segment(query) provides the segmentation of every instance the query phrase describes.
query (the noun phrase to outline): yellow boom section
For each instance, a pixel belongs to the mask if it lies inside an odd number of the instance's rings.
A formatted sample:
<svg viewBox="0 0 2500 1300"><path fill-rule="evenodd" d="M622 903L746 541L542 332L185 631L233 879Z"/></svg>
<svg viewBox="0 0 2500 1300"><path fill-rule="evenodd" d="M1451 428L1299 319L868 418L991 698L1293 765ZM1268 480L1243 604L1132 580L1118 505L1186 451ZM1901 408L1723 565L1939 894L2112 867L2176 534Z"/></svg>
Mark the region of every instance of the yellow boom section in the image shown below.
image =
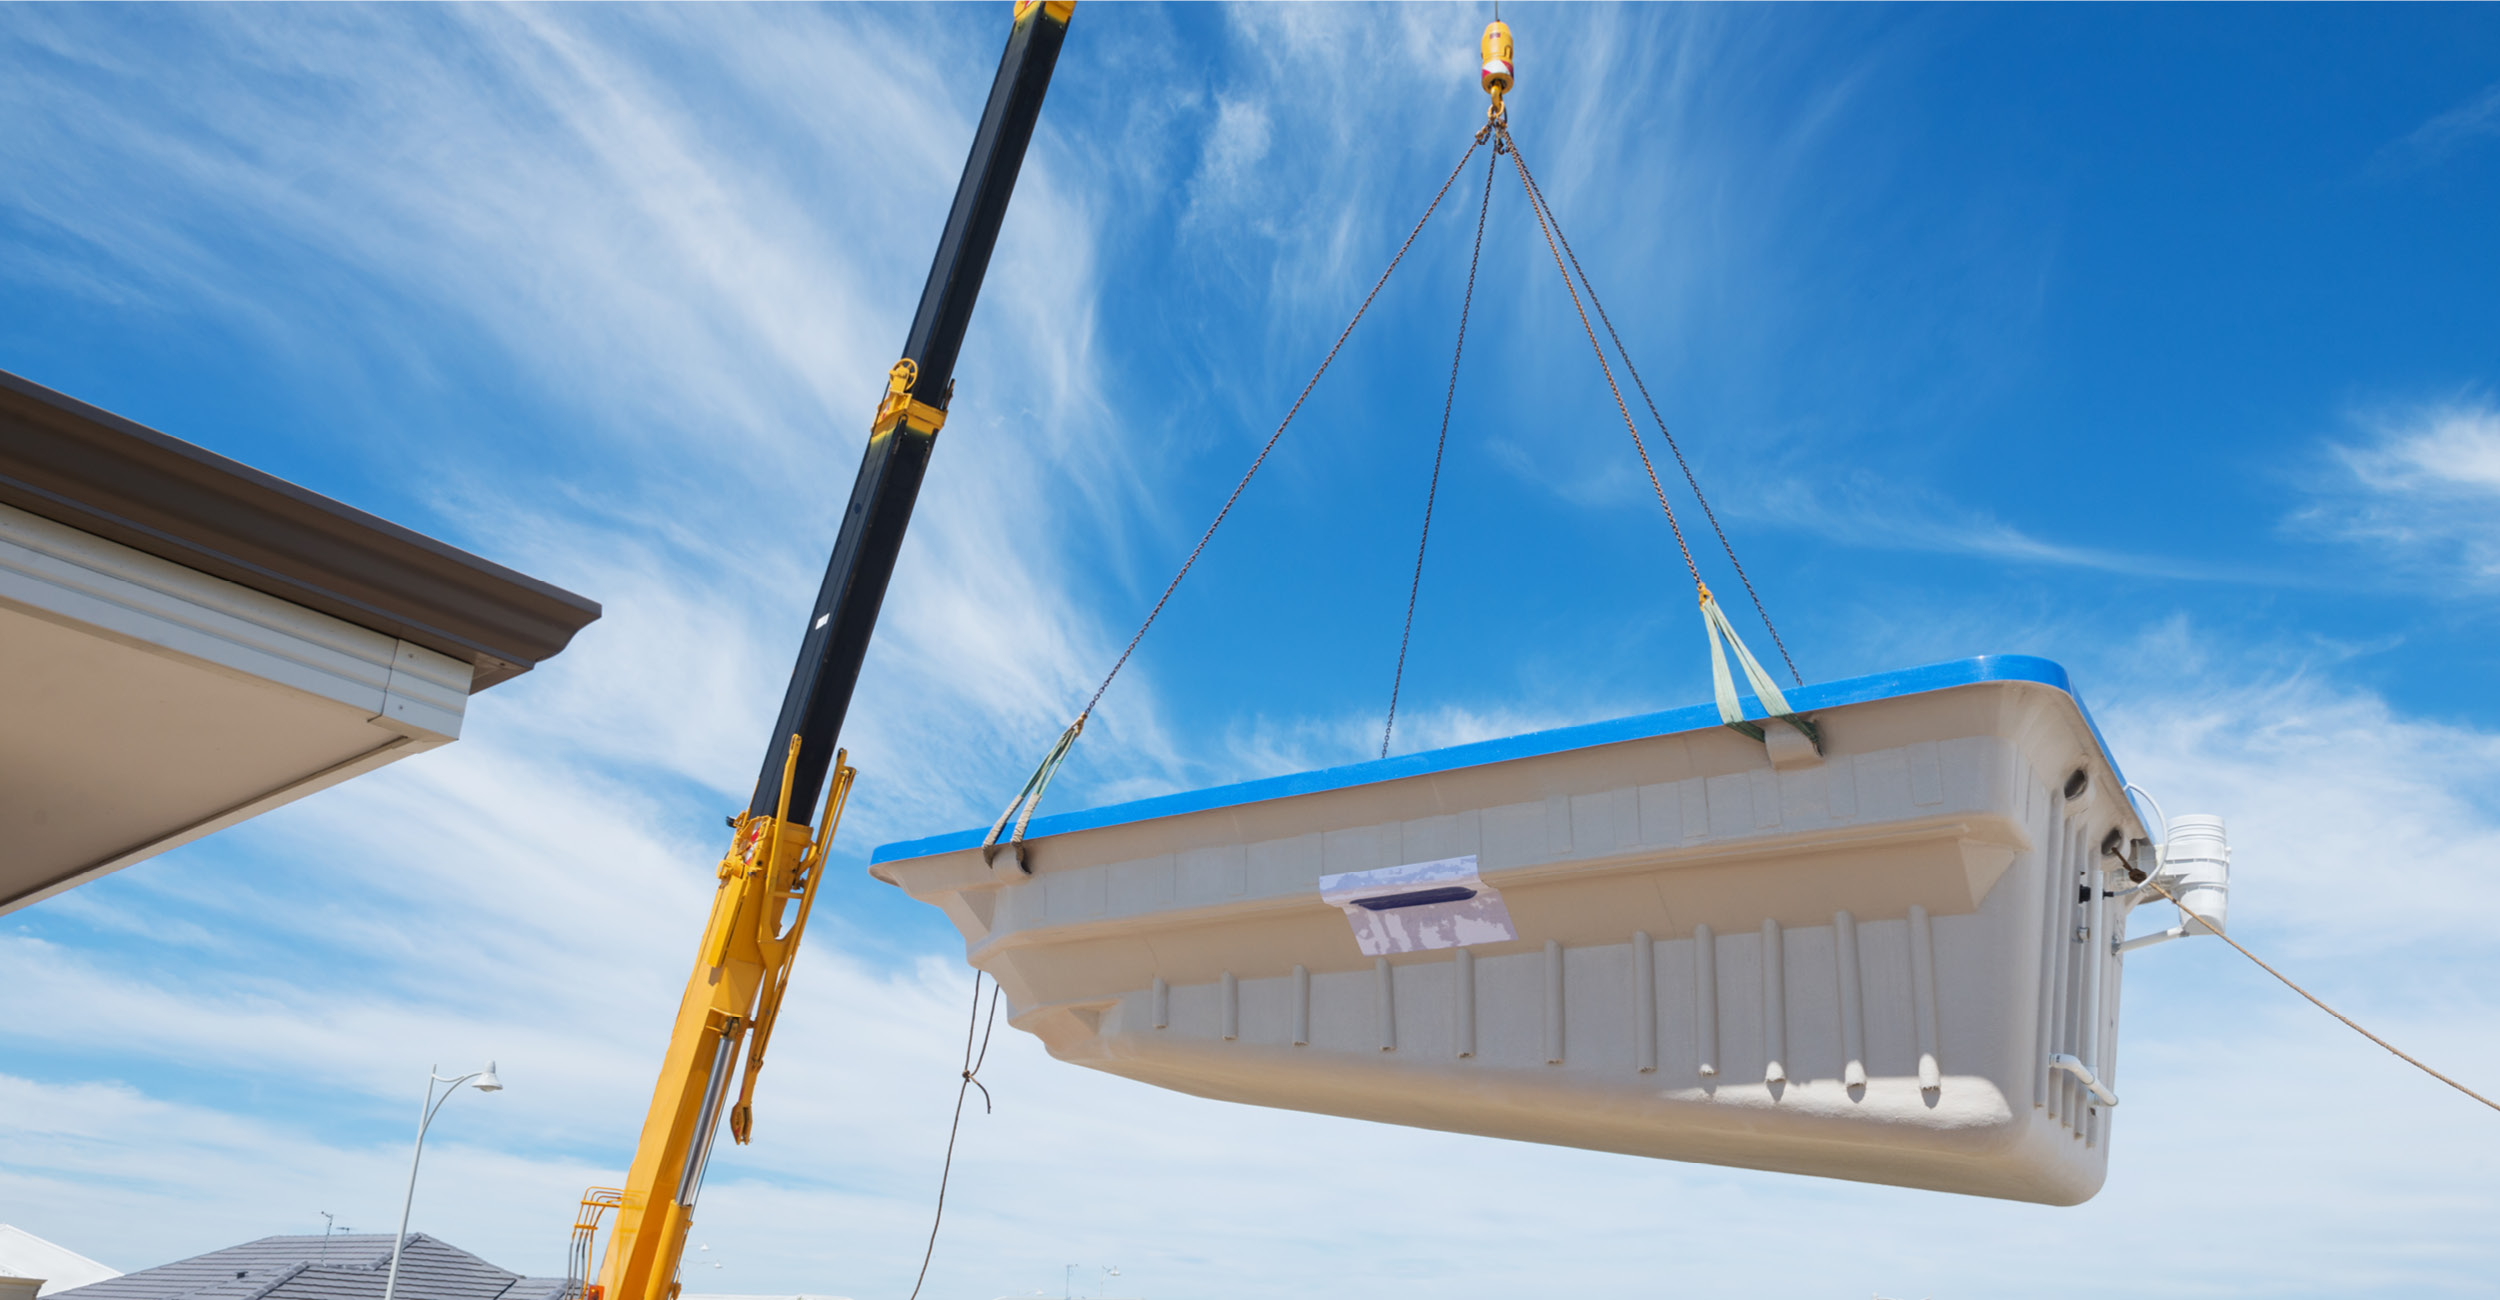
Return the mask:
<svg viewBox="0 0 2500 1300"><path fill-rule="evenodd" d="M789 819L786 792L776 816L738 818L729 851L720 862L715 899L670 1037L659 1080L623 1190L613 1194L616 1218L596 1284L587 1289L587 1300L671 1300L688 1230L742 1042L747 1045L746 1075L730 1114L733 1136L743 1144L751 1133L751 1094L854 774L840 753L816 839L806 824ZM791 737L788 764L796 765L800 740Z"/></svg>

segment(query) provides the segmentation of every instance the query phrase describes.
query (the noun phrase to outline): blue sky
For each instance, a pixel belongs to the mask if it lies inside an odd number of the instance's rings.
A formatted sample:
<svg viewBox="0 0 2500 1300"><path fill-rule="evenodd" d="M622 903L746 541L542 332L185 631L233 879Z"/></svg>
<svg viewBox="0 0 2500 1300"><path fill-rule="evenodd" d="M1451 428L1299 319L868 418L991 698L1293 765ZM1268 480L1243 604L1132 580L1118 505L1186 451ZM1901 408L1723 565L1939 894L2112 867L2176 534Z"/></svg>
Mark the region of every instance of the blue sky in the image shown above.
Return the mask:
<svg viewBox="0 0 2500 1300"><path fill-rule="evenodd" d="M883 374L903 333L1006 26L999 7L0 7L0 366L603 600L609 614L546 668L476 699L463 741L0 921L0 1218L128 1269L271 1232L389 1227L423 1067L499 1059L509 1091L455 1101L433 1137L414 1224L519 1270L557 1272L573 1196L627 1158L729 808L742 802ZM2500 17L2487 7L1518 8L1517 135L1811 681L1995 650L2066 661L2131 775L2171 807L2225 814L2240 852L2234 932L2394 1039L2469 1080L2500 1086L2491 916L2500 912L2500 311ZM2480 1294L2500 1264L2500 1119L2383 1056L2215 945L2182 943L2131 961L2123 1112L2102 1197L2065 1211L1499 1143L1206 1103L1060 1065L1009 1033L988 1071L1000 1110L969 1120L932 1293L986 1298L1055 1286L1067 1261L1121 1266L1121 1295L1924 1294ZM1482 113L1472 74L1479 8L1080 8L966 351L957 397L845 739L864 771L844 851L986 821L1081 702L1451 164ZM1472 174L1453 194L1119 685L1052 794L1058 808L1344 761L1376 749L1477 194ZM1397 737L1409 749L1705 700L1707 665L1687 586L1519 194L1497 188ZM689 1290L880 1295L908 1290L943 1140L968 973L943 919L849 870L829 890L758 1098L758 1142L716 1162Z"/></svg>

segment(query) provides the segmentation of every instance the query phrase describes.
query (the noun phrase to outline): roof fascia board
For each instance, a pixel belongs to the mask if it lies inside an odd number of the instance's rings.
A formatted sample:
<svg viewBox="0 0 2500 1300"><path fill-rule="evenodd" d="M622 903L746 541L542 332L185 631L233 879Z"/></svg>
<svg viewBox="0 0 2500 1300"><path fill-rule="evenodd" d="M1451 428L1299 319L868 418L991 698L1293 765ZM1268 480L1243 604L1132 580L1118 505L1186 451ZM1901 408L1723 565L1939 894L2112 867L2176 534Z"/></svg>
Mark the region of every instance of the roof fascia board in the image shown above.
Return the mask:
<svg viewBox="0 0 2500 1300"><path fill-rule="evenodd" d="M0 370L0 503L470 663L474 690L514 677L559 652L602 611L597 603Z"/></svg>
<svg viewBox="0 0 2500 1300"><path fill-rule="evenodd" d="M366 711L377 734L373 748L169 832L156 834L14 896L0 897L0 916L379 767L449 743L460 735L473 668L467 663L0 504L0 604L86 632Z"/></svg>
<svg viewBox="0 0 2500 1300"><path fill-rule="evenodd" d="M37 617L361 709L380 727L423 739L456 740L463 721L473 668L466 662L0 504L0 600Z"/></svg>

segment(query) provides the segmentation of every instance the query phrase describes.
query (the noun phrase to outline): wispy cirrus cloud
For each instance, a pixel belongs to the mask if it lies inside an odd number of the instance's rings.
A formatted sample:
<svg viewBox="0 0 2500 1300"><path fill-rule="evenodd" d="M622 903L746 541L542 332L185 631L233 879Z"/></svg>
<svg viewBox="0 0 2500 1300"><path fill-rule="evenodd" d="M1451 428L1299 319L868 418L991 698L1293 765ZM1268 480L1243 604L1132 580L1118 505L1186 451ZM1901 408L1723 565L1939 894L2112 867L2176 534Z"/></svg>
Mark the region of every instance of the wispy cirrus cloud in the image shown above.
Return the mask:
<svg viewBox="0 0 2500 1300"><path fill-rule="evenodd" d="M1236 781L1344 765L1380 758L1387 718L1384 709L1319 717L1256 715L1228 729L1225 750L1232 762L1218 779ZM1632 712L1631 708L1602 705L1568 712L1527 707L1511 701L1437 702L1419 706L1411 697L1403 702L1390 740L1390 754L1419 752L1542 730Z"/></svg>
<svg viewBox="0 0 2500 1300"><path fill-rule="evenodd" d="M2500 882L2489 869L2500 856L2500 804L2488 792L2500 786L2500 736L2467 725L2402 715L2377 693L2336 683L2337 654L2300 647L2267 648L2229 643L2184 618L2145 627L2130 642L2102 657L2092 693L2103 728L2132 780L2152 791L2169 814L2224 812L2233 828L2235 878L2253 907L2248 920L2300 958L2327 963L2368 953L2395 954L2411 941L2473 944L2479 917L2500 904ZM2351 888L2391 870L2408 882L2403 889Z"/></svg>
<svg viewBox="0 0 2500 1300"><path fill-rule="evenodd" d="M756 23L714 24L667 12L476 11L184 16L222 56L268 74L234 81L81 42L77 22L29 21L69 69L17 80L16 103L45 129L16 134L9 200L24 217L76 235L127 285L179 284L182 298L252 322L263 344L326 371L347 408L374 412L358 451L397 443L431 448L424 500L456 540L604 599L608 609L512 722L571 754L658 771L736 797L755 768L753 718L770 716L872 407L954 185L950 169L891 167L890 161L960 152L981 86L938 74L931 60L970 36L932 15L758 13ZM1014 782L1114 647L1081 598L1077 552L1137 509L1127 430L1107 415L1092 349L1095 217L1045 125L992 269L961 389L846 737L881 777L862 787L864 832L877 835L886 801L908 818L985 803ZM366 356L331 364L342 338L398 335L382 364L414 371L421 390L468 363L450 339L486 342L528 396L529 428L463 427L475 405L384 397L408 381ZM1112 702L1120 776L1170 763L1149 693ZM711 75L667 81L652 54L665 46ZM280 309L322 277L321 310ZM179 95L126 94L115 87L152 79ZM123 180L143 173L163 182L134 194ZM823 178L864 175L879 184L833 187Z"/></svg>
<svg viewBox="0 0 2500 1300"><path fill-rule="evenodd" d="M2500 408L2474 398L2376 412L2361 419L2363 439L2330 447L2331 471L2314 489L2315 500L2291 519L2293 528L2368 547L2383 559L2415 572L2481 585L2500 580Z"/></svg>
<svg viewBox="0 0 2500 1300"><path fill-rule="evenodd" d="M0 939L0 1215L128 1267L314 1222L325 1207L370 1230L394 1214L419 1066L498 1057L511 1090L462 1100L434 1136L416 1224L517 1268L555 1270L572 1197L625 1159L708 889L721 803L743 792L878 384L946 202L959 155L999 30L946 10L171 10L180 40L128 40L117 11L19 10L13 33L42 48L1 78L0 197L85 255L0 252L25 283L207 321L335 383L342 454L386 461L445 533L606 600L610 614L554 665L478 699L467 740L24 913ZM2487 1274L2491 1138L2452 1123L2445 1098L2209 947L2171 945L2131 971L2124 1157L2108 1196L2069 1213L1501 1143L1202 1102L1061 1065L1004 1027L987 1074L1000 1111L968 1118L936 1284L964 1296L1042 1287L1071 1259L1115 1263L1148 1295L1636 1290L1665 1275L1697 1289L2046 1291L2473 1291ZM868 771L846 844L985 819L1088 689L1203 519L1144 490L1178 454L1150 436L1100 331L1099 282L1128 255L1114 213L1201 173L1280 199L1274 220L1203 221L1179 260L1247 248L1233 267L1240 313L1210 405L1248 413L1195 445L1262 435L1414 206L1384 157L1479 111L1466 56L1480 14L1307 6L1225 14L1240 55L1212 69L1149 50L1116 88L1134 152L1070 142L1053 123L1088 101L1072 60L1019 188L958 398L847 741ZM2173 803L2225 810L2243 847L2239 932L2290 955L2406 1044L2474 1079L2496 1070L2475 917L2490 913L2492 740L2309 674L2235 687L2153 656L2097 700L2133 772ZM689 1290L899 1294L915 1266L960 1060L967 975L943 924L846 873L819 919L760 1092L758 1145L722 1149L697 1233L726 1266ZM1567 211L1599 211L1612 184L1682 223L1672 259L1710 260L1712 222L1743 223L1719 172L1572 158L1562 138L1627 139L1626 104L1677 123L1709 89L1729 17L1602 9L1529 67L1556 125L1546 184ZM1191 737L1164 725L1152 653L1131 666L1061 803L1362 758L1378 743L1375 716L1274 714ZM2130 573L2161 563L2062 542L1904 484L1852 480L1794 521L1869 545ZM1628 711L1602 682L1535 701L1410 696L1401 749ZM527 406L520 433L437 395L485 376ZM2284 1079L2285 1060L2382 1104L2339 1107ZM2188 1191L2199 1231L2143 1233L2147 1210ZM2075 1241L2124 1238L2122 1256L2076 1257Z"/></svg>
<svg viewBox="0 0 2500 1300"><path fill-rule="evenodd" d="M1897 481L1869 471L1840 471L1814 479L1790 478L1748 494L1751 515L1848 545L1872 549L1973 556L2024 565L2087 570L2127 576L2197 582L2279 584L2299 581L2294 575L2234 565L2215 564L2184 557L2104 547L2041 536L1987 510L1959 503L1916 483Z"/></svg>
<svg viewBox="0 0 2500 1300"><path fill-rule="evenodd" d="M2373 169L2383 173L2410 171L2437 165L2487 139L2500 137L2500 83L2494 83L2450 108L2426 120L2409 133L2383 148L2373 161Z"/></svg>

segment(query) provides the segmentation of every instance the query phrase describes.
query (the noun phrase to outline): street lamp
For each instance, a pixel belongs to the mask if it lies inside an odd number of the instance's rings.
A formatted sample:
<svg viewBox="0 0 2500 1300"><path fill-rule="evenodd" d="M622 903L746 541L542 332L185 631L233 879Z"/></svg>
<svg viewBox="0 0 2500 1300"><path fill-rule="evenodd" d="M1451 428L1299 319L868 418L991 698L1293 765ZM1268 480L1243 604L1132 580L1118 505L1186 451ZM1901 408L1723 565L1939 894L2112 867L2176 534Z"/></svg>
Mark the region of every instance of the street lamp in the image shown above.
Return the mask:
<svg viewBox="0 0 2500 1300"><path fill-rule="evenodd" d="M395 1290L425 1135L435 1115L463 1083L471 1083L479 1092L492 1093L503 1088L492 1060L484 1070L449 1078L441 1077L429 1066L429 1079L411 1164L410 1175L398 1232L395 1238L383 1300L395 1300ZM446 1085L438 1101L435 1093L436 1084Z"/></svg>

